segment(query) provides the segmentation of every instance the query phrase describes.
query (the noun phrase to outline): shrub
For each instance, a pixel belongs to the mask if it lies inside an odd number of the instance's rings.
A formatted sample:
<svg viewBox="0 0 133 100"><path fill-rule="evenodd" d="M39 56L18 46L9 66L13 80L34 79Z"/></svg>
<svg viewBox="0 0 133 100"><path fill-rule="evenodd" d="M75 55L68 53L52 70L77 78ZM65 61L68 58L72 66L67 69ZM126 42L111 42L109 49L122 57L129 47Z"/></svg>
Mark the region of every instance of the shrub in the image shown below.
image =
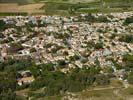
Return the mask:
<svg viewBox="0 0 133 100"><path fill-rule="evenodd" d="M3 30L5 27L6 23L2 20L0 20L0 31L4 31Z"/></svg>
<svg viewBox="0 0 133 100"><path fill-rule="evenodd" d="M119 39L119 41L129 43L133 43L133 35L122 35Z"/></svg>
<svg viewBox="0 0 133 100"><path fill-rule="evenodd" d="M124 22L124 23L122 24L127 25L131 23L133 23L133 16L129 17L127 17Z"/></svg>
<svg viewBox="0 0 133 100"><path fill-rule="evenodd" d="M22 43L11 43L10 45L9 52L15 53L20 50L24 49L22 45L20 44Z"/></svg>

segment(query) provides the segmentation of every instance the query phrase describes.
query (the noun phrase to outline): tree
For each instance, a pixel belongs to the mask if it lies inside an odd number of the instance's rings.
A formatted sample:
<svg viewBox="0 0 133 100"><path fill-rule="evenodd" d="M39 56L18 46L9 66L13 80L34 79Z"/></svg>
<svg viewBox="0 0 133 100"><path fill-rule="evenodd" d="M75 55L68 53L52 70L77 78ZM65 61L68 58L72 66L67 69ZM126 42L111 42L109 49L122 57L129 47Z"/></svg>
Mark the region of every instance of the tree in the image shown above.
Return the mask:
<svg viewBox="0 0 133 100"><path fill-rule="evenodd" d="M91 14L87 14L87 16L85 16L85 18L87 21L92 22L96 21L96 18Z"/></svg>
<svg viewBox="0 0 133 100"><path fill-rule="evenodd" d="M133 35L122 35L119 39L119 41L129 43L133 43Z"/></svg>
<svg viewBox="0 0 133 100"><path fill-rule="evenodd" d="M5 38L4 34L2 33L0 33L0 38Z"/></svg>
<svg viewBox="0 0 133 100"><path fill-rule="evenodd" d="M16 72L15 68L11 67L10 66L5 64L5 66L3 67L5 67L3 71L1 72L0 73L0 99L3 100L15 100L16 96L15 94L16 86Z"/></svg>
<svg viewBox="0 0 133 100"><path fill-rule="evenodd" d="M96 66L100 67L100 63L98 59L98 58L97 56L95 62Z"/></svg>
<svg viewBox="0 0 133 100"><path fill-rule="evenodd" d="M61 66L65 66L67 64L65 60L58 60L58 65Z"/></svg>
<svg viewBox="0 0 133 100"><path fill-rule="evenodd" d="M31 48L30 50L30 54L31 53L38 51L34 48Z"/></svg>
<svg viewBox="0 0 133 100"><path fill-rule="evenodd" d="M0 31L3 31L5 27L6 23L2 20L0 20Z"/></svg>
<svg viewBox="0 0 133 100"><path fill-rule="evenodd" d="M103 43L96 43L95 45L95 49L102 49L103 47Z"/></svg>
<svg viewBox="0 0 133 100"><path fill-rule="evenodd" d="M9 52L15 53L20 50L23 50L24 47L20 44L22 43L11 43L10 45Z"/></svg>
<svg viewBox="0 0 133 100"><path fill-rule="evenodd" d="M99 16L97 19L98 22L110 22L106 16Z"/></svg>
<svg viewBox="0 0 133 100"><path fill-rule="evenodd" d="M80 56L76 54L73 56L71 56L69 57L70 61L75 61L80 59Z"/></svg>
<svg viewBox="0 0 133 100"><path fill-rule="evenodd" d="M16 100L16 94L13 92L9 90L8 92L2 92L0 95L1 100Z"/></svg>
<svg viewBox="0 0 133 100"><path fill-rule="evenodd" d="M37 66L40 68L44 71L54 71L55 70L54 66L56 65L51 62L49 63L47 63L39 65Z"/></svg>
<svg viewBox="0 0 133 100"><path fill-rule="evenodd" d="M131 23L133 23L133 16L129 17L127 17L124 22L124 23L122 24L127 25Z"/></svg>
<svg viewBox="0 0 133 100"><path fill-rule="evenodd" d="M108 85L110 82L109 77L106 75L101 74L96 76L96 81L94 81L98 84L96 85Z"/></svg>

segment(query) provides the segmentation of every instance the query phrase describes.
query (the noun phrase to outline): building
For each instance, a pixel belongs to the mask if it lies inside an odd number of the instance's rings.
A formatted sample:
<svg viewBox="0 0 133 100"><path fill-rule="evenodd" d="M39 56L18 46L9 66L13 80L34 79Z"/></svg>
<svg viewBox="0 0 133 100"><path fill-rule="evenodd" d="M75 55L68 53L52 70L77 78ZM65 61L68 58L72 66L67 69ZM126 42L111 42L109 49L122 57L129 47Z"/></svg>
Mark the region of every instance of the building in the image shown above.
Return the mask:
<svg viewBox="0 0 133 100"><path fill-rule="evenodd" d="M5 60L7 58L8 52L8 47L5 45L2 46L1 55L3 60Z"/></svg>
<svg viewBox="0 0 133 100"><path fill-rule="evenodd" d="M17 82L19 86L20 84L20 86L25 84L29 84L33 82L35 79L34 77L29 70L25 71L22 71L17 73Z"/></svg>

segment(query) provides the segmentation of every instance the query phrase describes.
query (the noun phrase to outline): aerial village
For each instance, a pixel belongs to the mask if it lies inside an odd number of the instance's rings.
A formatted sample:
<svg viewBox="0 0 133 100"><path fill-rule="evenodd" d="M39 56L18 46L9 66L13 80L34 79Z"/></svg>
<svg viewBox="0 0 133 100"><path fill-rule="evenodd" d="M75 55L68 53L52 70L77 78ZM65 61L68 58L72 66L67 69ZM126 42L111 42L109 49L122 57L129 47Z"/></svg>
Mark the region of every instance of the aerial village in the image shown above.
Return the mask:
<svg viewBox="0 0 133 100"><path fill-rule="evenodd" d="M115 60L118 64L122 64L123 55L127 54L133 54L133 42L127 42L123 41L125 35L129 35L133 39L133 24L123 25L124 21L128 18L133 16L133 12L124 12L126 13L97 14L82 14L79 16L64 17L58 16L44 16L46 15L40 16L12 16L0 18L0 20L4 21L6 25L6 29L0 33L0 39L0 61L3 61L10 57L16 59L25 59L29 58L35 61L37 65L45 63L51 62L55 64L60 61L62 64L67 64L67 66L60 66L62 72L67 73L71 69L77 67L82 68L88 66L97 64L99 66L104 69L104 68L109 67L113 70L115 75L119 75L119 79L122 80L124 73L124 69L118 70L117 69L114 63ZM17 83L22 86L24 78L31 77L25 82L30 82L35 81L33 77L30 73L30 71L17 72L23 76ZM103 70L101 73L105 73ZM97 19L97 21L94 20Z"/></svg>

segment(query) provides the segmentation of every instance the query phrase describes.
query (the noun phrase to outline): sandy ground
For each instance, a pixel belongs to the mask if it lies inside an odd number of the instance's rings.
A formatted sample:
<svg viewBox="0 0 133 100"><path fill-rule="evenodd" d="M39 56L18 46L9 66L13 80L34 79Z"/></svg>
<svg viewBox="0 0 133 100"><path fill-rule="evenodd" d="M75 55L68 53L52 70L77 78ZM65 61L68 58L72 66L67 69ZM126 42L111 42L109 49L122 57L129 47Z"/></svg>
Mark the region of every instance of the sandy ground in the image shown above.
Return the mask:
<svg viewBox="0 0 133 100"><path fill-rule="evenodd" d="M41 10L39 9L45 5L41 3L37 4L31 4L23 5L19 5L15 3L8 3L4 4L0 4L0 12L29 12L27 13L40 12Z"/></svg>

